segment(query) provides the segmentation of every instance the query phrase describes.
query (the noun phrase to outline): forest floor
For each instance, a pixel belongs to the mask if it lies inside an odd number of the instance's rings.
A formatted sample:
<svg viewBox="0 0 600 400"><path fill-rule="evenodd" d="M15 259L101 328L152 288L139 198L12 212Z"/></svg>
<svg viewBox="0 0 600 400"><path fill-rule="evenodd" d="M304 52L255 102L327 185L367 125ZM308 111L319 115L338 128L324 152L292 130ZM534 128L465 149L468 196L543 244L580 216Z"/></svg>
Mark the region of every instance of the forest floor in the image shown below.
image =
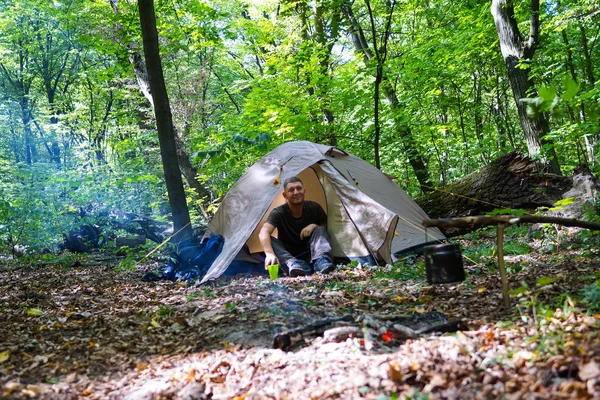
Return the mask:
<svg viewBox="0 0 600 400"><path fill-rule="evenodd" d="M422 259L418 257L388 267L341 267L331 275L269 280L267 276L226 279L200 286L168 282L141 282L142 270L157 264L148 263L128 272L118 271L119 259L99 254L66 258L45 258L21 263L6 259L0 266L0 398L179 399L307 399L342 398L388 399L479 398L600 398L600 313L600 292L591 289L600 276L598 248L575 237L550 245L531 239L520 251L515 242L507 241L507 262L512 305L507 311L502 305L501 286L493 253L494 235L490 232L460 239L464 254L476 263L466 261L467 279L457 284L430 285L425 282ZM430 316L439 319L441 312L448 320L462 320L466 325L459 332L412 335L389 321ZM289 352L273 348L275 334L303 327L315 327L314 321L347 316L324 330L345 324L358 327L353 338L313 329L292 343Z"/></svg>

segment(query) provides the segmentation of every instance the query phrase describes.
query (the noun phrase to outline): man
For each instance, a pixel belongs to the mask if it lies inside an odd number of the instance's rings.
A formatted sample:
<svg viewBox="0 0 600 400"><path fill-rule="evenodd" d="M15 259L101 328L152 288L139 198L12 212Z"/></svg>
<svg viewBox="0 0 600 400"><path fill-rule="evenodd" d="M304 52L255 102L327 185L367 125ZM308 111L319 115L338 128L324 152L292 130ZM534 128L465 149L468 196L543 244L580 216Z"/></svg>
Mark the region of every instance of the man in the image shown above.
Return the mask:
<svg viewBox="0 0 600 400"><path fill-rule="evenodd" d="M265 261L265 268L270 265L278 263L281 269L292 277L310 275L313 271L319 274L326 274L331 272L336 268L332 261L330 240L326 229L327 217L322 207L316 202L304 200L306 191L302 182L298 177L292 177L285 180L282 194L287 203L273 209L260 231L259 238L266 256ZM275 228L278 228L278 238L271 237Z"/></svg>

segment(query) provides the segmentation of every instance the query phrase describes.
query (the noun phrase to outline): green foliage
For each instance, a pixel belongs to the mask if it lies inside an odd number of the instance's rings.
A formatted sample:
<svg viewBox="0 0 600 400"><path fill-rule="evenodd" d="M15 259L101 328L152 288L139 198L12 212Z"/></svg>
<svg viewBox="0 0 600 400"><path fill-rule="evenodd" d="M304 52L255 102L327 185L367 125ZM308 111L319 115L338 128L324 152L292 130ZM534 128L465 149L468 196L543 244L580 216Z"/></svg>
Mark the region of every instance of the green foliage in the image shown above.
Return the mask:
<svg viewBox="0 0 600 400"><path fill-rule="evenodd" d="M425 393L421 393L418 388L413 388L413 393L404 397L405 400L428 400L430 399L429 394Z"/></svg>
<svg viewBox="0 0 600 400"><path fill-rule="evenodd" d="M596 222L600 222L600 200L596 200L590 201L583 205L584 217L585 221Z"/></svg>
<svg viewBox="0 0 600 400"><path fill-rule="evenodd" d="M527 210L521 209L514 209L505 208L501 209L496 209L492 211L486 213L486 215L513 215L520 216L524 215L528 213Z"/></svg>
<svg viewBox="0 0 600 400"><path fill-rule="evenodd" d="M415 262L413 258L408 258L402 261L398 261L388 270L378 269L372 278L375 280L387 279L402 280L406 281L411 280L417 280L421 281L425 279L425 266L423 261Z"/></svg>
<svg viewBox="0 0 600 400"><path fill-rule="evenodd" d="M572 78L567 77L563 77L561 90L563 91L560 95L555 87L540 87L538 90L538 96L534 97L521 99L521 101L527 105L527 111L531 118L535 118L541 113L545 112L550 113L556 117L566 117L569 107L576 106L586 100L592 98L597 98L599 93L595 90L579 95L580 83L575 82ZM586 113L587 119L597 122L600 116L598 106L592 103Z"/></svg>
<svg viewBox="0 0 600 400"><path fill-rule="evenodd" d="M468 259L472 259L478 263L483 262L483 259L489 259L493 256L495 251L495 247L488 244L482 241L482 242L469 246L463 246L462 251L463 255Z"/></svg>
<svg viewBox="0 0 600 400"><path fill-rule="evenodd" d="M207 287L197 292L191 293L187 296L187 301L192 301L197 298L208 297L215 297L216 295L212 289Z"/></svg>
<svg viewBox="0 0 600 400"><path fill-rule="evenodd" d="M170 316L173 314L173 310L171 306L165 305L159 305L158 311L157 314L159 318L165 318Z"/></svg>
<svg viewBox="0 0 600 400"><path fill-rule="evenodd" d="M331 291L344 291L350 294L354 293L358 293L364 289L364 285L360 284L355 284L351 282L339 281L328 281L324 286L326 290Z"/></svg>
<svg viewBox="0 0 600 400"><path fill-rule="evenodd" d="M551 284L557 280L557 278L548 277L546 276L542 276L536 280L536 286L539 287L547 286L547 285Z"/></svg>
<svg viewBox="0 0 600 400"><path fill-rule="evenodd" d="M135 271L136 266L137 262L137 258L133 255L127 255L126 257L122 259L119 265L116 269L117 272L131 272Z"/></svg>
<svg viewBox="0 0 600 400"><path fill-rule="evenodd" d="M69 226L68 222L56 216L69 211L61 201L62 192L59 187L50 185L48 181L49 175L43 166L30 167L20 164L8 174L0 176L0 196L2 200L0 204L0 246L9 249L18 244L25 244L35 249L40 249L44 247L50 247L57 242L57 238L63 239L59 233L68 231Z"/></svg>
<svg viewBox="0 0 600 400"><path fill-rule="evenodd" d="M600 280L599 280L582 288L580 294L581 294L583 303L588 307L590 311L595 311L600 310Z"/></svg>
<svg viewBox="0 0 600 400"><path fill-rule="evenodd" d="M74 214L82 206L114 208L165 219L169 212L152 109L139 90L131 61L142 53L136 2L118 2L116 13L107 2L46 2L38 0L11 0L0 4L0 192L0 248L6 252L19 243L35 249L60 243L62 234L84 222ZM161 55L175 124L195 167L199 167L197 178L211 192L205 200L188 190L192 216L200 219L217 208L222 197L247 168L279 144L295 139L331 143L371 162L375 161L374 122L374 41L381 42L390 5L382 1L371 2L374 31L370 29L369 11L363 2L322 1L317 8L301 2L181 1L156 3ZM392 16L379 103L381 135L378 145L383 170L397 177L397 182L413 196L422 191L415 178L414 161L419 155L434 186L442 186L462 177L508 151L527 149L499 47L489 2L409 2L398 3ZM600 58L592 39L597 27L595 3L588 0L548 5L541 12L541 41L534 58L518 62L539 85L524 101L531 116L549 114L550 130L546 137L553 140L565 174L581 163L592 163L598 147L600 89L596 83ZM363 30L368 50L357 50L346 13L350 10ZM529 20L526 3L514 5L518 21ZM488 249L471 249L475 256L490 257ZM523 210L496 210L490 214L519 214ZM397 278L412 276L407 265ZM523 255L525 247L511 250ZM590 210L588 219L599 218Z"/></svg>
<svg viewBox="0 0 600 400"><path fill-rule="evenodd" d="M529 254L531 250L527 243L521 243L516 240L506 241L503 246L505 255L522 255Z"/></svg>

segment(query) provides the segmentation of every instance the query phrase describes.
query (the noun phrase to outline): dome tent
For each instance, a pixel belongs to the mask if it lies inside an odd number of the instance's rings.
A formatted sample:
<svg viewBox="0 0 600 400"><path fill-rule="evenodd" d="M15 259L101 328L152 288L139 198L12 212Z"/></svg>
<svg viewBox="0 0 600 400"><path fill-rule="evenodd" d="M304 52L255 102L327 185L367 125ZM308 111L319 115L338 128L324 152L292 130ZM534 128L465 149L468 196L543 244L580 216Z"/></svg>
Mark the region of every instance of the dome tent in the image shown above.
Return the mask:
<svg viewBox="0 0 600 400"><path fill-rule="evenodd" d="M285 202L281 194L283 182L289 177L298 176L303 182L306 189L306 199L320 203L328 215L327 228L330 235L334 257L347 257L351 259L371 257L391 263L393 254L432 240L444 240L443 234L437 229L422 230L421 223L428 216L407 194L386 175L365 161L333 146L317 144L306 141L284 143L253 164L228 192L209 225L209 233L222 235L225 239L222 251L205 275L202 282L220 277L245 244L251 253L263 251L257 236L263 223L273 208Z"/></svg>

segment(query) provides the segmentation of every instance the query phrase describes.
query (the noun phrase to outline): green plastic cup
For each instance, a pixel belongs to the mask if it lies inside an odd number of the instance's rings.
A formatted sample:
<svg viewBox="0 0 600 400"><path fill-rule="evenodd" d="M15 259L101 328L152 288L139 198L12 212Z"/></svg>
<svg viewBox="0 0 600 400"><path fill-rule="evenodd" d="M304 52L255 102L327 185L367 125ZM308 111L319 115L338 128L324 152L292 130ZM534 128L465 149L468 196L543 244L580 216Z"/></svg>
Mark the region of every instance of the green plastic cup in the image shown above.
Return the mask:
<svg viewBox="0 0 600 400"><path fill-rule="evenodd" d="M272 280L276 279L278 277L279 265L277 264L273 264L268 266L268 270L271 281Z"/></svg>

